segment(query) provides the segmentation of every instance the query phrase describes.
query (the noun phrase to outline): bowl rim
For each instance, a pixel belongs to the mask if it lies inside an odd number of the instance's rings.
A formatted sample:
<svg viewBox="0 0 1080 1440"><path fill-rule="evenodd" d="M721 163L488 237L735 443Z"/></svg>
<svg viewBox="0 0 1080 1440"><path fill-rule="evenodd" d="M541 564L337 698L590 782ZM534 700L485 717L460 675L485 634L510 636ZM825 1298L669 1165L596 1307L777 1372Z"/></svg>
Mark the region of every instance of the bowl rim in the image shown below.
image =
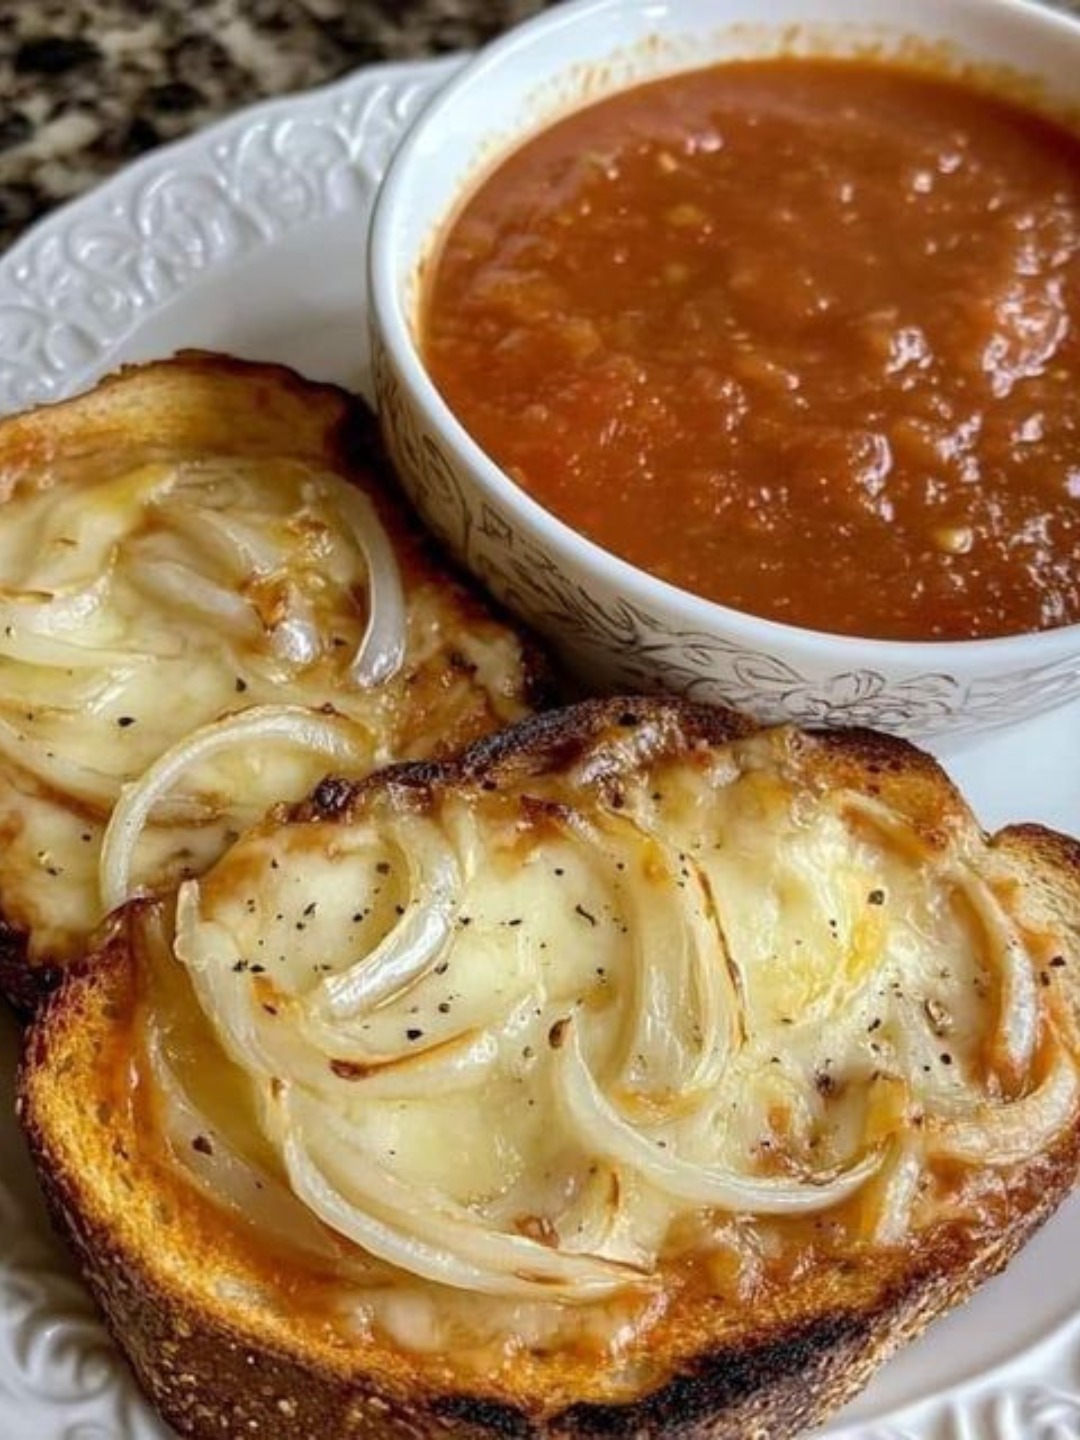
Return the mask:
<svg viewBox="0 0 1080 1440"><path fill-rule="evenodd" d="M539 13L479 49L421 109L392 156L376 196L368 233L367 266L370 323L419 409L442 443L462 460L482 494L512 514L538 542L573 567L599 575L642 609L659 612L699 635L715 633L758 647L802 651L830 648L864 666L877 654L884 664L963 670L990 661L996 671L1012 663L1063 660L1080 651L1080 621L1044 630L970 639L908 640L837 633L775 620L705 598L664 579L605 548L544 507L506 473L473 438L437 388L428 371L404 301L405 287L423 252L401 254L395 242L400 210L430 158L423 150L446 112L495 72L519 59L540 36L548 36L610 11L651 18L672 12L674 0L569 0L555 9ZM1042 0L953 0L953 5L980 20L993 8L1039 28L1059 33L1080 51L1080 15L1053 8ZM427 245L454 213L451 204L424 237ZM459 201L469 190L468 175L454 198Z"/></svg>

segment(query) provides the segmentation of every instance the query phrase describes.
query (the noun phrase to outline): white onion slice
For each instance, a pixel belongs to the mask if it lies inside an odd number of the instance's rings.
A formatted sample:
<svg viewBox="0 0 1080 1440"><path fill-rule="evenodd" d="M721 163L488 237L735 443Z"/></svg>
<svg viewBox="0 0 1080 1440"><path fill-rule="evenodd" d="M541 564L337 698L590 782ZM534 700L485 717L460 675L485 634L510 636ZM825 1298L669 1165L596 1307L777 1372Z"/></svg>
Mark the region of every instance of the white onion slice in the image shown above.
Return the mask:
<svg viewBox="0 0 1080 1440"><path fill-rule="evenodd" d="M263 628L253 609L243 598L215 583L187 565L156 556L141 558L133 557L126 564L126 575L144 593L162 603L193 615L234 641L255 643L263 636Z"/></svg>
<svg viewBox="0 0 1080 1440"><path fill-rule="evenodd" d="M438 960L452 936L460 901L461 877L454 854L434 825L416 820L403 835L399 827L394 837L409 866L409 900L402 918L368 955L344 972L325 978L312 997L313 1013L327 1012L334 1021L346 1020L383 1003L428 972Z"/></svg>
<svg viewBox="0 0 1080 1440"><path fill-rule="evenodd" d="M304 1103L284 1089L279 1096L284 1158L295 1193L326 1223L380 1259L426 1279L457 1288L495 1295L587 1302L640 1285L645 1277L628 1266L580 1255L566 1254L520 1235L502 1232L438 1193L404 1183L358 1148L348 1127L318 1106ZM316 1135L323 1154L316 1156L313 1141Z"/></svg>
<svg viewBox="0 0 1080 1440"><path fill-rule="evenodd" d="M103 905L107 913L129 898L133 856L141 833L156 806L187 768L221 751L243 744L257 744L274 738L317 753L353 770L363 768L367 757L342 720L317 714L299 706L267 706L254 707L201 727L160 756L136 784L125 785L104 835L100 860L99 881Z"/></svg>
<svg viewBox="0 0 1080 1440"><path fill-rule="evenodd" d="M331 1072L337 1082L346 1081L359 1101L390 1099L395 1100L428 1099L434 1094L449 1094L476 1087L483 1081L499 1057L498 1041L489 1031L465 1033L406 1054L361 1063L354 1077L347 1072L353 1057L337 1057L336 1066ZM324 1072L328 1063L322 1058Z"/></svg>
<svg viewBox="0 0 1080 1440"><path fill-rule="evenodd" d="M120 788L120 780L93 768L65 758L49 744L34 739L0 716L0 755L36 779L50 792L64 794L101 819L112 809Z"/></svg>
<svg viewBox="0 0 1080 1440"><path fill-rule="evenodd" d="M970 1164L995 1166L1021 1163L1049 1147L1075 1118L1080 1107L1080 1082L1073 1059L1064 1048L1056 1046L1048 1074L1037 1089L1020 1099L1004 1104L983 1104L970 1118L943 1120L930 1116L926 1122L931 1153Z"/></svg>
<svg viewBox="0 0 1080 1440"><path fill-rule="evenodd" d="M285 558L280 548L266 538L253 526L213 508L173 502L162 507L162 512L169 525L193 543L199 553L204 555L209 551L226 566L234 579L242 580L254 574L269 574L284 566Z"/></svg>
<svg viewBox="0 0 1080 1440"><path fill-rule="evenodd" d="M234 1149L217 1126L196 1106L167 1058L159 1028L150 1018L143 1033L148 1073L162 1116L164 1133L175 1162L208 1198L244 1219L272 1242L283 1242L339 1266L342 1260L341 1248L287 1186Z"/></svg>
<svg viewBox="0 0 1080 1440"><path fill-rule="evenodd" d="M24 713L97 715L114 701L136 674L135 664L102 669L98 672L18 661L2 657L0 661L0 706L12 711Z"/></svg>
<svg viewBox="0 0 1080 1440"><path fill-rule="evenodd" d="M628 1057L645 1056L652 1083L667 1089L673 1102L681 1108L692 1102L695 1095L713 1089L721 1076L736 1043L740 1002L732 984L720 939L705 910L709 894L696 867L687 866L692 882L697 882L699 894L691 903L676 878L674 856L664 855L668 875L661 891L666 904L640 886L636 887L632 933L636 959L634 1019ZM690 1055L677 1038L680 1028L690 1028L696 1041Z"/></svg>
<svg viewBox="0 0 1080 1440"><path fill-rule="evenodd" d="M288 588L288 608L286 616L272 627L270 634L271 647L276 657L294 667L305 667L314 663L323 651L318 627L310 602L291 585Z"/></svg>
<svg viewBox="0 0 1080 1440"><path fill-rule="evenodd" d="M876 1152L846 1171L828 1178L809 1176L803 1181L766 1177L750 1178L680 1160L626 1123L600 1091L583 1058L574 1021L568 1018L563 1027L561 1044L555 1055L561 1101L566 1113L587 1148L616 1163L636 1171L659 1191L691 1204L760 1215L810 1214L830 1207L852 1195L879 1167L882 1159Z"/></svg>
<svg viewBox="0 0 1080 1440"><path fill-rule="evenodd" d="M188 881L179 887L176 902L174 953L189 975L201 1008L212 1025L223 1048L230 1058L253 1077L271 1077L276 1073L275 1056L264 1046L262 1033L258 1024L250 977L235 965L241 958L231 935L222 925L201 918L198 882Z"/></svg>
<svg viewBox="0 0 1080 1440"><path fill-rule="evenodd" d="M499 1057L498 1041L489 1031L469 1030L393 1056L361 1049L350 1035L328 1025L310 1026L303 1000L279 995L272 1019L262 1010L252 981L233 938L224 926L201 917L197 882L185 882L177 897L175 955L187 970L200 1005L228 1054L246 1071L266 1078L283 1075L333 1105L349 1099L416 1099L473 1088L481 1082Z"/></svg>
<svg viewBox="0 0 1080 1440"><path fill-rule="evenodd" d="M603 1164L590 1164L584 1175L580 1189L566 1209L558 1216L557 1227L560 1248L566 1253L583 1253L646 1269L651 1267L652 1259L634 1240L632 1227L619 1225L623 1186L617 1169Z"/></svg>
<svg viewBox="0 0 1080 1440"><path fill-rule="evenodd" d="M101 669L129 665L154 658L143 650L129 650L78 642L70 637L58 639L19 629L13 623L0 626L0 657L23 663L69 670Z"/></svg>
<svg viewBox="0 0 1080 1440"><path fill-rule="evenodd" d="M688 856L676 857L667 844L626 817L607 816L603 826L594 825L576 812L569 821L570 828L606 860L613 885L632 916L630 928L634 959L631 999L622 1023L620 1087L661 1104L668 1101L683 1110L693 1103L696 1095L715 1087L738 1040L742 1001L732 978L726 944L714 912L707 879ZM691 904L678 871L685 868L697 891ZM664 871L661 884L654 883L659 867ZM690 1044L680 1032L694 1035Z"/></svg>
<svg viewBox="0 0 1080 1440"><path fill-rule="evenodd" d="M26 633L52 639L66 639L69 632L79 630L100 611L109 591L111 578L108 570L104 570L93 581L81 586L42 592L32 590L18 591L0 586L0 631L10 629L17 633Z"/></svg>
<svg viewBox="0 0 1080 1440"><path fill-rule="evenodd" d="M917 1198L923 1170L922 1146L909 1136L894 1142L890 1156L883 1166L879 1179L876 1213L871 1230L871 1238L874 1243L882 1245L898 1245L904 1241L910 1230L912 1209Z"/></svg>
<svg viewBox="0 0 1080 1440"><path fill-rule="evenodd" d="M342 516L364 558L367 570L368 618L364 634L351 664L351 676L359 687L368 688L384 683L394 675L403 663L406 645L406 603L395 552L370 499L359 490L336 477L324 477L308 487L313 494L335 506Z"/></svg>
<svg viewBox="0 0 1080 1440"><path fill-rule="evenodd" d="M1039 1031L1039 1005L1035 971L1027 951L1013 925L985 882L966 869L951 876L964 895L982 926L991 949L1000 984L999 1021L992 1049L992 1059L1012 1086L1020 1085L1029 1072L1034 1057Z"/></svg>

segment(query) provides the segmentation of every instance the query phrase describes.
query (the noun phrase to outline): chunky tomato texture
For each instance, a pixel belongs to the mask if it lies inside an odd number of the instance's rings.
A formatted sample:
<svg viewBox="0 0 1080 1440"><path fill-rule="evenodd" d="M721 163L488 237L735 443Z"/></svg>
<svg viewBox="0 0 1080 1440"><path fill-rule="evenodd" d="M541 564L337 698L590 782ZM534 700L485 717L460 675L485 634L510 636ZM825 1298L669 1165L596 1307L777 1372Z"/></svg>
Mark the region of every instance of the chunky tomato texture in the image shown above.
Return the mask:
<svg viewBox="0 0 1080 1440"><path fill-rule="evenodd" d="M428 365L446 399L481 445L541 504L611 551L686 589L758 615L833 632L890 638L957 639L1048 629L1080 619L1080 139L1064 126L965 82L870 61L789 59L727 64L641 86L565 118L509 156L469 200L444 237L425 304L424 343Z"/></svg>

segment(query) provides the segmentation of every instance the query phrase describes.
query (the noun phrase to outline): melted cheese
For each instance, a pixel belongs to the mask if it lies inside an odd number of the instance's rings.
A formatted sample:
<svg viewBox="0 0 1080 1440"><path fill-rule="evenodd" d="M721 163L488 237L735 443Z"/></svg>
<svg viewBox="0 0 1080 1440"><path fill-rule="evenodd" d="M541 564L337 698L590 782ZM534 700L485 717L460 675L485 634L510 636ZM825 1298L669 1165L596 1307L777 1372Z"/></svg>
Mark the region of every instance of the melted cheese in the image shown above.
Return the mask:
<svg viewBox="0 0 1080 1440"><path fill-rule="evenodd" d="M862 801L841 791L819 794L785 774L783 736L775 734L724 750L630 770L611 805L608 772L533 778L515 787L449 793L411 809L382 791L353 822L264 827L236 845L203 882L182 894L175 953L190 976L210 1027L257 1106L279 1178L332 1229L377 1257L379 1281L363 1308L401 1341L446 1348L463 1323L471 1333L575 1335L582 1325L566 1309L595 1299L612 1346L654 1312L657 1278L687 1249L711 1254L729 1216L759 1216L761 1244L785 1246L787 1215L831 1213L848 1243L897 1244L939 1216L932 1174L936 1124L979 1130L993 1164L995 1126L1009 1111L993 1057L1008 966L1032 967L1031 955L991 945L985 916L1011 924L978 866L982 849L932 857L900 815L868 824ZM1036 1149L1075 1113L1078 1087L1073 1077L1029 1144ZM1033 1050L1021 1104L1039 1094Z"/></svg>
<svg viewBox="0 0 1080 1440"><path fill-rule="evenodd" d="M476 624L469 639L476 655L451 666L462 618L424 571L405 570L405 651L402 664L380 685L357 684L353 663L368 625L373 583L355 525L349 524L348 483L299 461L232 458L125 463L122 451L58 469L50 484L24 489L6 502L0 536L0 827L5 846L2 910L8 921L30 932L32 957L62 958L79 949L102 913L97 864L105 822L120 793L171 747L228 713L262 704L303 706L340 714L354 755L353 774L389 759L429 752L448 740L467 738L520 713L520 655L516 641L499 626ZM326 759L280 739L231 749L193 767L156 811L139 847L134 881L141 888L164 888L200 871L273 802L305 794L327 769Z"/></svg>

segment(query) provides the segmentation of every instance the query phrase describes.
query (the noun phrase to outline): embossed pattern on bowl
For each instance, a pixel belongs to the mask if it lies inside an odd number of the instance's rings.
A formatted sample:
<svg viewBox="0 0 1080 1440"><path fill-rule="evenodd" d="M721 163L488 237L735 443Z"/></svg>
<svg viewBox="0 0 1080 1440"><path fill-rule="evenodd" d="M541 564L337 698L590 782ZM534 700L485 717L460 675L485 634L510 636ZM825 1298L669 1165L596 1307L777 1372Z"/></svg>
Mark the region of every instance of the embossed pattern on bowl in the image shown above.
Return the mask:
<svg viewBox="0 0 1080 1440"><path fill-rule="evenodd" d="M611 555L551 515L515 485L479 448L445 404L424 370L415 336L421 273L441 228L479 170L555 114L637 79L718 59L790 48L794 25L808 48L853 49L866 44L897 47L914 35L990 64L1015 66L1042 78L1052 98L1076 97L1080 70L1080 22L1012 0L917 0L903 9L902 31L889 0L778 0L765 27L753 0L580 0L536 19L480 54L427 108L395 156L377 202L369 252L375 390L386 438L411 496L431 528L500 599L550 639L570 666L598 686L672 691L750 711L765 721L866 726L915 737L958 735L1012 724L1080 697L1080 624L1038 634L983 641L910 643L835 636L767 621L692 596Z"/></svg>

